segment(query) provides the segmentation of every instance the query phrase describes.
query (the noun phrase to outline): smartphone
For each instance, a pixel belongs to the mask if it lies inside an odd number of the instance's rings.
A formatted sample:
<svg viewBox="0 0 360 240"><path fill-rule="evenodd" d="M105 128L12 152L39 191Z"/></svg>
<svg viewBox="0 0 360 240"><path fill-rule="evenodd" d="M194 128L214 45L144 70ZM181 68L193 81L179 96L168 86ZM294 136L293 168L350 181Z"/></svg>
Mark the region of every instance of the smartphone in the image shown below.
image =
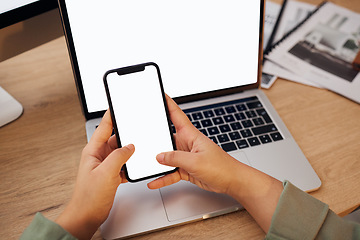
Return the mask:
<svg viewBox="0 0 360 240"><path fill-rule="evenodd" d="M157 162L156 155L162 152L172 151L176 149L170 121L159 66L153 62L136 65L107 71L104 76L104 83L118 146L121 147L130 144L134 144L135 148L135 152L124 166L125 173L126 177L129 182L136 182L163 175L174 172L177 168L162 165Z"/></svg>

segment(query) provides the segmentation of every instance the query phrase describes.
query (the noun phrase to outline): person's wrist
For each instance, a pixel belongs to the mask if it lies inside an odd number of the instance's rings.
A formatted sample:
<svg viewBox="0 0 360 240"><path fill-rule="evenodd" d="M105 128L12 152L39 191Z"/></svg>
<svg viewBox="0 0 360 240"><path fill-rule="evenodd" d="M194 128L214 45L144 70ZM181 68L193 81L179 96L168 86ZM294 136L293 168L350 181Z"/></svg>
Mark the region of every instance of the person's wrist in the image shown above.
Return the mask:
<svg viewBox="0 0 360 240"><path fill-rule="evenodd" d="M271 189L276 188L279 182L281 186L281 182L260 171L238 161L237 167L234 166L233 178L232 179L228 189L227 194L235 199L243 205L244 207L248 205L252 202L262 198L271 192Z"/></svg>
<svg viewBox="0 0 360 240"><path fill-rule="evenodd" d="M78 239L90 239L97 230L101 224L98 219L92 218L86 214L86 211L82 211L80 207L75 205L72 199L65 209L61 214L55 221L58 224L64 229L72 235Z"/></svg>
<svg viewBox="0 0 360 240"><path fill-rule="evenodd" d="M230 177L228 180L229 184L227 189L225 193L235 199L241 203L246 199L252 196L256 190L258 184L257 180L262 179L268 179L268 176L252 167L245 164L231 157L233 163L230 168L228 176Z"/></svg>
<svg viewBox="0 0 360 240"><path fill-rule="evenodd" d="M237 200L238 200L239 196L243 191L244 188L246 184L246 178L244 175L247 173L243 169L246 165L234 159L234 164L232 164L231 169L231 174L228 174L229 178L228 179L228 186L225 193L226 194L232 197Z"/></svg>

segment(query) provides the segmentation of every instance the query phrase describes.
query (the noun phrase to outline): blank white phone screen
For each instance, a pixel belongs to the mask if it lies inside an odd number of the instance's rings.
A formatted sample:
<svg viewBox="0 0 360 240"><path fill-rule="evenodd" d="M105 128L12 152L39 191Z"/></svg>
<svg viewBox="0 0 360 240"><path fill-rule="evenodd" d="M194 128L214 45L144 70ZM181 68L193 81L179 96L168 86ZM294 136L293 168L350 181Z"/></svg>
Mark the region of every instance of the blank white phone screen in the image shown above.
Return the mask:
<svg viewBox="0 0 360 240"><path fill-rule="evenodd" d="M107 80L114 115L119 134L121 145L124 146L131 143L135 145L135 151L131 158L127 161L126 166L129 178L134 180L173 170L174 168L159 164L156 159L156 155L162 152L173 151L173 147L166 114L165 107L160 86L156 66L149 65L142 71L124 75L119 75L115 72L108 75Z"/></svg>

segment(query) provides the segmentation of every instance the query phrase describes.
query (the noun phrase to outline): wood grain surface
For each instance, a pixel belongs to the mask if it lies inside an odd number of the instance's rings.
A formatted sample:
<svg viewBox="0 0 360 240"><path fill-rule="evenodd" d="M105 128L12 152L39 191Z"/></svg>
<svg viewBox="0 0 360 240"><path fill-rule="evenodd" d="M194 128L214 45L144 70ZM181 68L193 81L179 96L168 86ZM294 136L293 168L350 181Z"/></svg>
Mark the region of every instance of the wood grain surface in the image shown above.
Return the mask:
<svg viewBox="0 0 360 240"><path fill-rule="evenodd" d="M64 37L60 38L0 63L0 85L18 100L24 106L24 113L18 120L0 128L0 239L17 239L29 224L37 211L53 221L61 212L71 197L77 172L81 151L86 144L85 121L80 107ZM264 90L286 125L322 181L322 188L310 194L327 204L338 214L342 216L350 212L360 204L360 105L327 90L315 88L280 79L268 90ZM218 217L140 236L134 239L263 239L265 235L245 210ZM332 1L360 13L360 0ZM98 230L93 239L102 239ZM313 0L308 2L317 4L322 1Z"/></svg>

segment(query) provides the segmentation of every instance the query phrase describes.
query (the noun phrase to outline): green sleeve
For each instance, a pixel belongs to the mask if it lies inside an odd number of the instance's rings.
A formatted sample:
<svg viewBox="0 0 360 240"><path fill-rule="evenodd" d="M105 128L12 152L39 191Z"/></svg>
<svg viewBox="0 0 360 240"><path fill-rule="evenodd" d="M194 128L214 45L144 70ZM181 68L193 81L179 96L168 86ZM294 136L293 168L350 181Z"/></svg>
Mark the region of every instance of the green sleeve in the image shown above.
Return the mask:
<svg viewBox="0 0 360 240"><path fill-rule="evenodd" d="M72 240L76 239L69 233L60 226L54 222L51 221L45 218L41 213L37 213L34 218L30 225L27 227L20 238L21 240L36 239L40 240L44 239Z"/></svg>
<svg viewBox="0 0 360 240"><path fill-rule="evenodd" d="M282 193L278 204L272 219L271 225L265 239L271 240L272 239L360 239L360 225L352 222L348 222L344 220L329 209L328 205L314 198L310 195L297 188L289 182L285 181L284 184L284 189Z"/></svg>

